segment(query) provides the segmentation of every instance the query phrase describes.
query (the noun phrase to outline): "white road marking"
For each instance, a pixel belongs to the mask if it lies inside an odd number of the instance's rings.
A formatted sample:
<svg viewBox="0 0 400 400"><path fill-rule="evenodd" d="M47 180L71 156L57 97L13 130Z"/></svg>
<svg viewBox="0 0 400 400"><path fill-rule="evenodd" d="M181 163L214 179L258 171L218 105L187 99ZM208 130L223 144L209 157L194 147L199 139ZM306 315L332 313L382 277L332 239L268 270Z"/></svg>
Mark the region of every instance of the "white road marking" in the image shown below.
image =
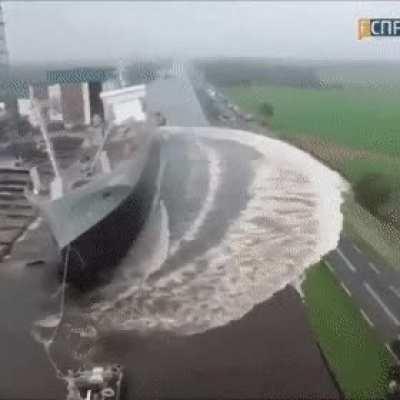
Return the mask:
<svg viewBox="0 0 400 400"><path fill-rule="evenodd" d="M353 246L356 251L361 254L362 253L358 246L357 245L353 243Z"/></svg>
<svg viewBox="0 0 400 400"><path fill-rule="evenodd" d="M360 311L363 317L367 323L370 327L374 327L374 324L363 309L360 309Z"/></svg>
<svg viewBox="0 0 400 400"><path fill-rule="evenodd" d="M389 286L389 288L400 300L400 288L396 288L392 286Z"/></svg>
<svg viewBox="0 0 400 400"><path fill-rule="evenodd" d="M385 343L385 345L387 349L392 356L395 360L396 362L400 364L400 360L391 348L389 344L387 343Z"/></svg>
<svg viewBox="0 0 400 400"><path fill-rule="evenodd" d="M329 261L324 260L324 262L327 266L331 273L334 274L334 270L332 266Z"/></svg>
<svg viewBox="0 0 400 400"><path fill-rule="evenodd" d="M350 291L347 287L343 282L340 282L340 284L343 289L347 294L350 297L352 297L352 295Z"/></svg>
<svg viewBox="0 0 400 400"><path fill-rule="evenodd" d="M364 282L364 286L366 289L381 307L386 314L392 321L396 326L400 326L400 322L399 320L391 311L382 300L378 294L374 291L368 283Z"/></svg>
<svg viewBox="0 0 400 400"><path fill-rule="evenodd" d="M348 268L354 273L356 272L356 269L350 261L342 252L338 247L337 250L337 251L340 256L343 260Z"/></svg>
<svg viewBox="0 0 400 400"><path fill-rule="evenodd" d="M375 265L373 262L368 262L368 264L373 271L377 274L379 275L381 272Z"/></svg>

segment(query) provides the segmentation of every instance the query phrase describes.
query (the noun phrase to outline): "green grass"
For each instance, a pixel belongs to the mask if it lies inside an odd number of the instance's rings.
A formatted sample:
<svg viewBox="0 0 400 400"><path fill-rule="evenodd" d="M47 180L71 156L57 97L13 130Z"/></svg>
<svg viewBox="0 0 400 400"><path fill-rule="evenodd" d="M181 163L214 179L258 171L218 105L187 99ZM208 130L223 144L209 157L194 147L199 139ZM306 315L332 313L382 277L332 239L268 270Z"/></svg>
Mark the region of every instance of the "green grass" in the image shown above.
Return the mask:
<svg viewBox="0 0 400 400"><path fill-rule="evenodd" d="M382 260L388 265L396 269L400 269L400 232L389 225L384 223L370 213L364 208L355 202L353 196L346 196L346 200L342 208L344 219L344 230L347 236L353 240L363 251L368 257L375 261L377 265L380 265Z"/></svg>
<svg viewBox="0 0 400 400"><path fill-rule="evenodd" d="M398 172L400 169L400 156L398 160L389 159L375 160L372 163L370 159L363 159L345 160L342 165L342 169L346 177L352 182L357 182L361 180L366 174L381 174L383 178L389 184L391 183L396 184L394 183L400 184L399 176ZM400 131L399 133L399 141L400 139Z"/></svg>
<svg viewBox="0 0 400 400"><path fill-rule="evenodd" d="M385 395L391 358L386 349L365 321L351 299L338 284L335 278L323 262L309 269L303 284L303 290L311 324L326 357L347 399L360 399L383 398Z"/></svg>
<svg viewBox="0 0 400 400"><path fill-rule="evenodd" d="M311 153L344 176L357 191L357 197L366 209L362 209L355 201L347 202L344 208L345 218L345 232L364 247L367 253L377 259L382 258L394 268L399 268L400 251L398 245L400 222L389 215L394 206L400 211L400 204L395 203L400 196L400 99L400 87L385 88L349 87L342 89L303 89L259 84L247 86L240 85L224 89L227 95L244 110L254 114L259 121L265 118L260 112L260 105L265 101L272 104L275 112L273 117L268 121L274 134ZM369 184L363 179L376 175L375 184L368 193ZM383 189L389 196L368 196Z"/></svg>
<svg viewBox="0 0 400 400"><path fill-rule="evenodd" d="M302 89L279 86L266 86L254 85L250 86L237 86L225 89L226 93L243 109L259 116L259 106L264 101L270 102L274 106L275 114L271 121L271 128L289 135L311 135L346 146L381 152L387 154L396 155L400 154L400 138L399 134L400 120L400 89L388 89L354 88L319 90L315 89Z"/></svg>

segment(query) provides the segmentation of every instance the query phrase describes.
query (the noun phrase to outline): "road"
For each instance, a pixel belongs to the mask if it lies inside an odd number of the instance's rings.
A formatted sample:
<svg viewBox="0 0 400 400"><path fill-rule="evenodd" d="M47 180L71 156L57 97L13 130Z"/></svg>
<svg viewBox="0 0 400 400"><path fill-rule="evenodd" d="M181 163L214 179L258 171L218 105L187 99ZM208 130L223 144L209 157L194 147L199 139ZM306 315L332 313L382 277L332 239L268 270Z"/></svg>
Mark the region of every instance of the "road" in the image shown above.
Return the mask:
<svg viewBox="0 0 400 400"><path fill-rule="evenodd" d="M146 99L149 110L156 111L161 110L167 120L169 125L180 126L209 126L208 121L203 112L196 96L191 82L186 74L182 71L178 78L161 79L147 85Z"/></svg>
<svg viewBox="0 0 400 400"><path fill-rule="evenodd" d="M392 268L385 266L383 262L378 264L369 259L356 244L342 235L338 248L326 257L328 266L340 281L344 290L356 301L364 318L370 326L375 328L384 341L388 344L394 339L399 337L400 331L400 274ZM397 356L393 354L394 358L398 360Z"/></svg>
<svg viewBox="0 0 400 400"><path fill-rule="evenodd" d="M376 330L396 362L400 363L399 356L392 351L391 344L394 339L400 339L400 272L386 266L384 261L377 263L368 258L354 242L342 235L338 247L326 257L327 264L331 271L338 279L344 291L353 298L360 309L360 313L368 324ZM218 102L218 97L213 99L208 96L205 85L197 87L197 93L203 108L209 117L221 124L217 114L225 109L227 114L231 116L235 114L224 100ZM245 129L246 123L238 114L235 119L226 123L230 126Z"/></svg>

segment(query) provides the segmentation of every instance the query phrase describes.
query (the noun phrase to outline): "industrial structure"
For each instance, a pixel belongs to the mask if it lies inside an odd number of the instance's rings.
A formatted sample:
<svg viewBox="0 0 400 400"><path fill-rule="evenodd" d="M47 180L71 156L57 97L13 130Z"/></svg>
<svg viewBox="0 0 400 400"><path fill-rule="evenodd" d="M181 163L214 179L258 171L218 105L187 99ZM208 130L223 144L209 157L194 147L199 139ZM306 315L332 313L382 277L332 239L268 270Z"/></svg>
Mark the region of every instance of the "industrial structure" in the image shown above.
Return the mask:
<svg viewBox="0 0 400 400"><path fill-rule="evenodd" d="M0 1L0 102L3 110L7 101L8 93L6 89L8 85L7 84L9 77L10 70L9 63L9 56L7 44L6 35L5 25L2 6Z"/></svg>
<svg viewBox="0 0 400 400"><path fill-rule="evenodd" d="M2 81L3 77L3 73L6 77L9 71L9 57L6 39L5 22L4 22L2 6L0 2L0 78Z"/></svg>
<svg viewBox="0 0 400 400"><path fill-rule="evenodd" d="M118 75L114 68L90 68L86 67L47 71L46 75L37 80L19 80L11 79L11 73L7 43L4 16L0 0L0 114L4 114L7 109L7 127L4 122L0 125L9 132L1 136L13 137L13 131L17 136L18 125L17 120L27 118L34 123L32 100L35 99L40 102L49 123L61 123L66 129L71 128L90 125L96 115L104 119L103 103L100 97L100 92L119 88Z"/></svg>
<svg viewBox="0 0 400 400"><path fill-rule="evenodd" d="M12 91L12 86L10 79L10 71L9 56L6 37L6 32L2 6L0 1L0 143L7 142L10 138L15 137L18 133L18 117L17 100L15 92Z"/></svg>
<svg viewBox="0 0 400 400"><path fill-rule="evenodd" d="M117 81L116 74L113 68L90 68L87 67L58 70L52 70L47 72L45 81L29 83L29 99L19 99L19 113L29 117L32 111L31 100L36 99L42 103L42 107L46 109L47 118L49 122L59 122L63 124L66 129L77 127L90 125L96 115L100 118L104 120L104 114L103 103L100 97L100 93L105 90L115 89L120 86Z"/></svg>

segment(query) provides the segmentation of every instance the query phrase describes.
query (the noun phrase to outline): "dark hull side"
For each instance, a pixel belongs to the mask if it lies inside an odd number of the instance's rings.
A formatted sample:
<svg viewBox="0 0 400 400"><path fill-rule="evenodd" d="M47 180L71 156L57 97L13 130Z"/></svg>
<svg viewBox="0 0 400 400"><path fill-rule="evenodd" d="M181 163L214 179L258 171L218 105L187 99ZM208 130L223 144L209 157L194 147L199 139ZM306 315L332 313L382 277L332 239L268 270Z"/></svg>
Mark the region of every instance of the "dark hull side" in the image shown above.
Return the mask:
<svg viewBox="0 0 400 400"><path fill-rule="evenodd" d="M61 251L62 259L58 273L62 276L66 259L68 263L68 269L67 280L83 287L90 286L109 275L107 271L116 266L120 260L124 257L141 230L151 210L154 197L157 190L157 183L160 166L160 140L157 139L152 143L147 161L139 181L125 200L106 217L71 243Z"/></svg>

